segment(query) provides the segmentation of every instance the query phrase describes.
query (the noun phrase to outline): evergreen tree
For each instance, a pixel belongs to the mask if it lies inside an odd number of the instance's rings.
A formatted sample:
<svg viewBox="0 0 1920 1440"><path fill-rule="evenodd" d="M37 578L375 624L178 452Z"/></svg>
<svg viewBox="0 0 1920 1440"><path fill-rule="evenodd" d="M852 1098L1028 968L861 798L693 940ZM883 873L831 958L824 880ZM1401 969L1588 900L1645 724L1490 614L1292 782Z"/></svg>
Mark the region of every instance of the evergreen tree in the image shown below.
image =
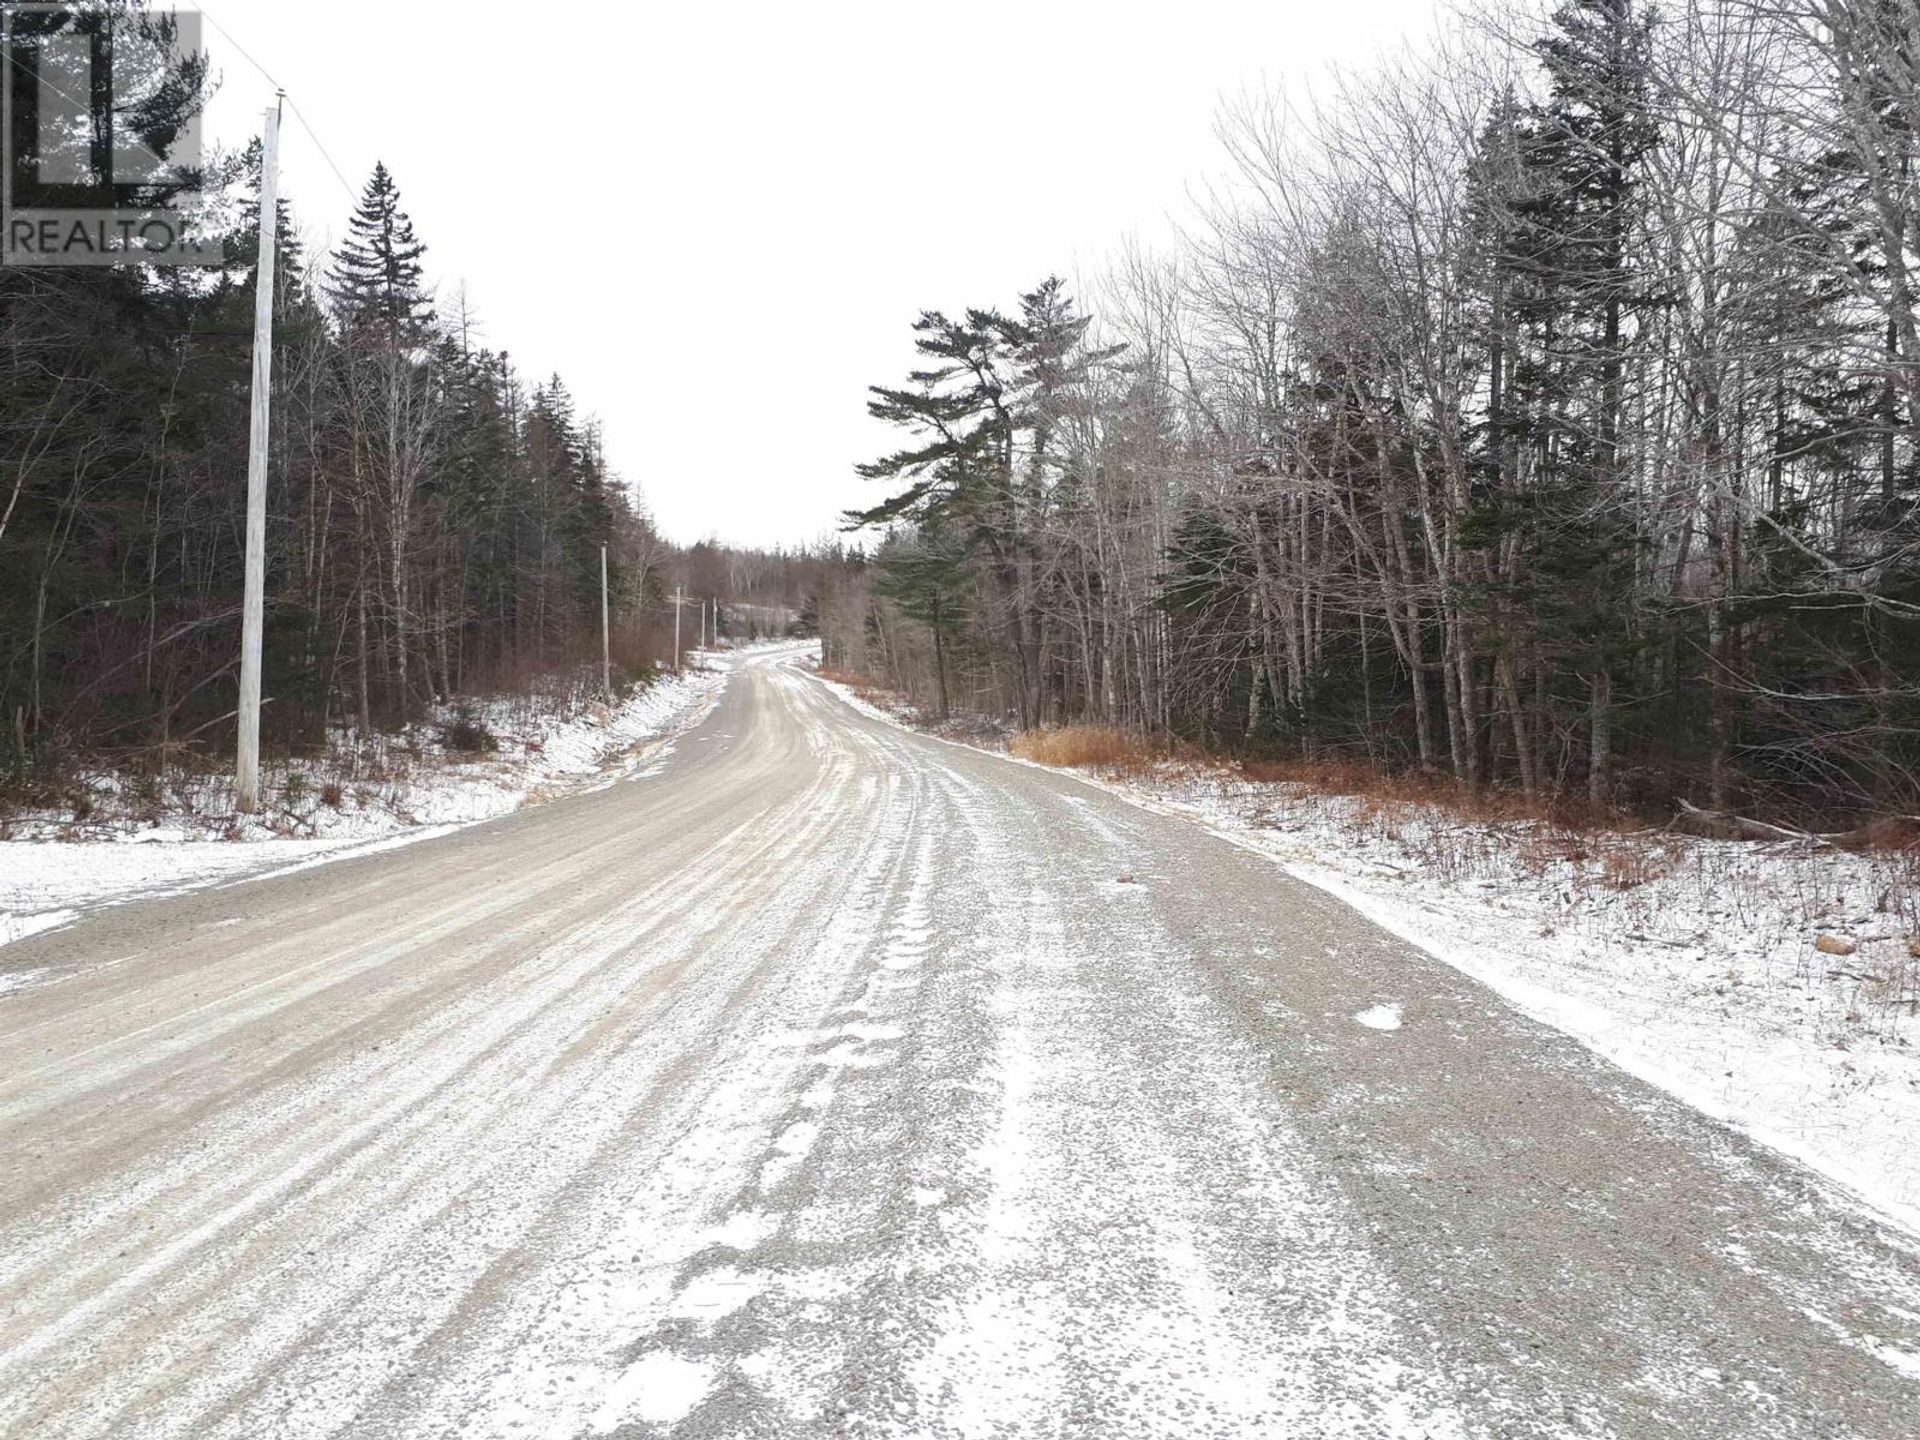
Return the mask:
<svg viewBox="0 0 1920 1440"><path fill-rule="evenodd" d="M1521 526L1531 572L1503 597L1533 617L1534 635L1544 650L1566 656L1586 683L1589 738L1587 768L1590 800L1602 809L1611 795L1615 674L1635 643L1636 520L1633 491L1621 449L1626 371L1637 319L1652 303L1629 251L1642 217L1645 162L1659 139L1647 96L1651 18L1633 14L1631 0L1577 0L1555 12L1555 32L1536 47L1549 82L1548 97L1521 117L1519 188L1511 203L1512 320L1527 334L1504 424L1522 439L1531 460L1532 484L1483 518Z"/></svg>
<svg viewBox="0 0 1920 1440"><path fill-rule="evenodd" d="M1210 680L1170 699L1176 732L1209 741L1235 741L1246 736L1242 720L1252 709L1249 686L1260 683L1247 661L1248 641L1245 622L1252 582L1244 548L1217 510L1194 504L1177 520L1170 535L1165 574L1161 578L1157 604L1168 616L1174 643L1193 674Z"/></svg>
<svg viewBox="0 0 1920 1440"><path fill-rule="evenodd" d="M276 314L279 320L305 312L311 303L306 286L306 252L289 199L284 194L277 199L275 254L276 288ZM257 137L250 141L240 160L248 181L236 224L224 247L229 266L252 271L258 264L262 143Z"/></svg>
<svg viewBox="0 0 1920 1440"><path fill-rule="evenodd" d="M401 207L398 187L383 163L377 163L350 221L348 238L338 248L328 274L326 292L348 332L375 326L395 343L417 343L432 322L432 301L424 288L421 260L426 248L416 237L411 219Z"/></svg>
<svg viewBox="0 0 1920 1440"><path fill-rule="evenodd" d="M1070 392L1117 349L1088 353L1083 346L1089 319L1078 315L1060 279L1050 278L1023 296L1017 320L993 309L969 309L959 321L930 310L914 323L916 350L934 364L909 373L910 388L871 387L870 415L913 432L925 442L856 468L863 478L909 482L871 510L847 512L850 529L908 521L953 529L981 554L993 581L994 603L1016 659L1016 708L1022 724L1037 724L1040 708L1038 611L1042 585L1032 546L1046 513L1055 462L1053 436Z"/></svg>
<svg viewBox="0 0 1920 1440"><path fill-rule="evenodd" d="M543 564L547 577L583 616L597 608L599 589L599 546L609 539L613 522L595 432L579 423L570 393L558 375L553 375L531 398L525 430L525 444L544 546Z"/></svg>
<svg viewBox="0 0 1920 1440"><path fill-rule="evenodd" d="M950 716L949 649L965 621L968 597L973 586L969 544L935 517L909 536L896 533L886 538L877 557L876 592L896 602L905 616L928 627L933 644L939 719Z"/></svg>
<svg viewBox="0 0 1920 1440"><path fill-rule="evenodd" d="M481 633L508 634L516 617L518 594L515 578L516 538L522 516L516 437L509 411L511 378L505 356L486 351L466 353L449 340L441 365L451 407L448 428L452 438L438 479L451 532L458 538L464 621Z"/></svg>

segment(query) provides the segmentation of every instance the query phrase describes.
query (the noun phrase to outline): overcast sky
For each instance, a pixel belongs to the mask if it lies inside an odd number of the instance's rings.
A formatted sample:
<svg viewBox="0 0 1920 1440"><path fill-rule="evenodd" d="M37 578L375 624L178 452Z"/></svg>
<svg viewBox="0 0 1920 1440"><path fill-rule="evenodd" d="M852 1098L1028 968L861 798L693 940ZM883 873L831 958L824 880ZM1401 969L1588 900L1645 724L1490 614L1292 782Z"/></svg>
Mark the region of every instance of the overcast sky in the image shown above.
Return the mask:
<svg viewBox="0 0 1920 1440"><path fill-rule="evenodd" d="M602 418L610 458L671 538L795 544L828 533L842 509L876 498L851 468L894 442L864 411L866 385L898 380L912 359L907 326L921 309L1003 304L1050 272L1091 274L1126 236L1162 242L1196 184L1221 168L1212 124L1221 98L1254 88L1310 85L1333 64L1353 65L1432 29L1435 0L1194 0L1154 7L1116 3L505 5L429 0L336 0L321 9L274 0L219 0L205 12L284 85L356 191L377 158L395 172L443 302L463 282L491 345L507 348L530 376L560 370L583 411ZM303 225L322 244L341 232L351 201L305 132L289 117L282 170ZM252 132L272 89L212 24L205 34L223 85L209 128L227 138Z"/></svg>

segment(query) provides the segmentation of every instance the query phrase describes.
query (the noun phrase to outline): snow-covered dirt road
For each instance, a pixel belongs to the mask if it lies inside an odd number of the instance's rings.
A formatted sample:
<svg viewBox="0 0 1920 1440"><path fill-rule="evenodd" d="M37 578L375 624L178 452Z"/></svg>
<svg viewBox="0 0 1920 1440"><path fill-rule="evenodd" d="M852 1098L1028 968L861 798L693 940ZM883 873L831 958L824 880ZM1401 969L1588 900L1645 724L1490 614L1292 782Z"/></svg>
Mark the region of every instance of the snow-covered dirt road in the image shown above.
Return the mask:
<svg viewBox="0 0 1920 1440"><path fill-rule="evenodd" d="M1082 1436L1909 1437L1920 1414L1920 1248L1802 1173L1620 1073L1255 855L1077 783L875 723L834 697L787 653L753 657L659 772L389 853L115 910L0 950L0 1435L16 1437Z"/></svg>

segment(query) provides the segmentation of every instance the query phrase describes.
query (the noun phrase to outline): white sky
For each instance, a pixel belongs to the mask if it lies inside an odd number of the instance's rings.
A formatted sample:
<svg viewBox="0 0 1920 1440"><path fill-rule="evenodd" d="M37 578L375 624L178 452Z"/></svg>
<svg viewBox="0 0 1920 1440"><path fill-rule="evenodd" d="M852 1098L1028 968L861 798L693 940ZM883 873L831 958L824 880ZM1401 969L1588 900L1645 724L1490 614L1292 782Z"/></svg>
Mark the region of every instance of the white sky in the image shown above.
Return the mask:
<svg viewBox="0 0 1920 1440"><path fill-rule="evenodd" d="M899 381L912 359L908 324L922 308L1005 305L1048 273L1091 274L1128 234L1159 243L1195 186L1222 166L1212 123L1221 96L1285 84L1300 93L1335 64L1353 66L1432 29L1435 0L1189 0L1161 7L1119 3L638 4L510 5L439 0L335 0L318 10L277 0L213 0L205 11L285 86L356 191L377 158L395 173L443 302L464 282L489 344L508 349L531 378L560 370L583 412L602 418L610 459L676 541L712 535L746 544L800 543L831 531L841 510L885 493L851 472L898 441L865 413L865 386ZM304 227L323 244L342 231L351 202L300 125L288 117L282 171ZM223 86L209 128L228 139L253 133L272 89L211 24L205 30Z"/></svg>

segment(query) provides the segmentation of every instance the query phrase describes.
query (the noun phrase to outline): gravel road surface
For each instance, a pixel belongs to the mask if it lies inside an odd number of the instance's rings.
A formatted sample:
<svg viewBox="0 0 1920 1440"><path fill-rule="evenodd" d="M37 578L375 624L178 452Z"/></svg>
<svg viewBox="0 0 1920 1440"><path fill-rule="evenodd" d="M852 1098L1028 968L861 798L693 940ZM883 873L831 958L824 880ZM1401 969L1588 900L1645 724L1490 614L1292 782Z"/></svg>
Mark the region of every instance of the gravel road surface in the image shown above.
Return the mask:
<svg viewBox="0 0 1920 1440"><path fill-rule="evenodd" d="M777 650L741 659L718 705L650 774L402 850L115 910L0 950L0 975L41 973L0 998L0 1435L11 1437L1041 1437L1889 1437L1920 1435L1920 1247L1811 1177L1618 1072L1253 854L1057 775L904 732L861 715Z"/></svg>

